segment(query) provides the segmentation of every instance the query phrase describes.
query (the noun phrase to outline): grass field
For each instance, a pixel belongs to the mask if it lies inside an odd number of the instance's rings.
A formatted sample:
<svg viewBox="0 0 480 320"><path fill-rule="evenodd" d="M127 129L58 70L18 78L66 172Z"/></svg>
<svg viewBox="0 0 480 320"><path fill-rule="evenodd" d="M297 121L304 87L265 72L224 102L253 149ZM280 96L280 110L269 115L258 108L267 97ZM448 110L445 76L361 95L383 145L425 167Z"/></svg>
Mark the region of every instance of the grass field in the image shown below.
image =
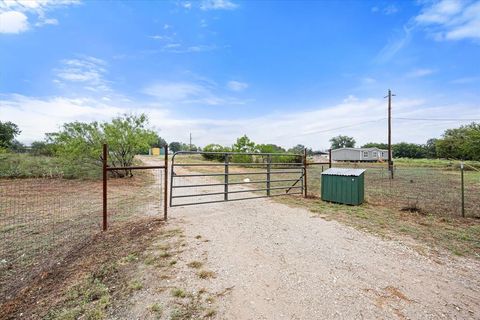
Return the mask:
<svg viewBox="0 0 480 320"><path fill-rule="evenodd" d="M98 180L66 179L55 178L26 178L22 179L0 179L0 296L6 298L11 293L20 288L40 271L55 263L101 230L102 214L102 182ZM131 219L136 216L155 215L160 216L162 209L162 198L161 171L137 171L133 178L109 179L108 206L109 226Z"/></svg>

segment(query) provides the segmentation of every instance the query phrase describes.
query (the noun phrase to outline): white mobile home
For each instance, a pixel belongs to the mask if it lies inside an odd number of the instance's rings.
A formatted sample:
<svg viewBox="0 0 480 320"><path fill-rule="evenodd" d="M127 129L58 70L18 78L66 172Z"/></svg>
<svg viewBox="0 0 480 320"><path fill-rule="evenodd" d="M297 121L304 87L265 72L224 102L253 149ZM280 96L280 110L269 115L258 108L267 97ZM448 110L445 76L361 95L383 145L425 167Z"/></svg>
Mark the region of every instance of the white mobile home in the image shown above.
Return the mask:
<svg viewBox="0 0 480 320"><path fill-rule="evenodd" d="M381 149L377 148L342 148L338 149L332 150L332 160L335 161L384 161L388 160L388 150Z"/></svg>

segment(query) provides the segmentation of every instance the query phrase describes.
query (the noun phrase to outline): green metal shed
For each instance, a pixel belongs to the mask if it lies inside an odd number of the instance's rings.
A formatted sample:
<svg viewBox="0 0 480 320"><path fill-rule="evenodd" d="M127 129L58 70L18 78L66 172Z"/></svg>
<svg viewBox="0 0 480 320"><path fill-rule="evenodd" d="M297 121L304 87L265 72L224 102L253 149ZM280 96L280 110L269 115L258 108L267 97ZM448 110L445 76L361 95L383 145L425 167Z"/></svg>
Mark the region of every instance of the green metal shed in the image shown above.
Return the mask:
<svg viewBox="0 0 480 320"><path fill-rule="evenodd" d="M322 200L339 203L353 205L358 205L364 202L364 175L365 169L332 168L330 168L321 173L321 194Z"/></svg>

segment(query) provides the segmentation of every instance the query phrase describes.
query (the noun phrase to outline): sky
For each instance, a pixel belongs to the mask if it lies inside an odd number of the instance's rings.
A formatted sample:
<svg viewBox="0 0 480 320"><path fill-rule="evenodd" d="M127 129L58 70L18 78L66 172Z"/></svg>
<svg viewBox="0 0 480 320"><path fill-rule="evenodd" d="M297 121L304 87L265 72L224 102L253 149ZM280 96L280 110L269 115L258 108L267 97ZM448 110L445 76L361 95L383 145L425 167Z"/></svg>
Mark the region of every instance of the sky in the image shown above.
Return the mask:
<svg viewBox="0 0 480 320"><path fill-rule="evenodd" d="M387 142L387 90L392 89L393 142L425 143L427 139L441 136L445 129L480 120L480 1L247 1L225 0L185 1L82 1L72 0L0 1L0 121L13 121L23 130L18 140L27 144L44 138L44 133L58 131L63 123L75 121L104 121L125 113L147 113L152 127L168 141L188 141L191 132L194 144L201 146L211 143L229 145L244 133L257 143L273 143L288 147L299 144L318 149L329 148L329 138L340 134L354 136L358 146L368 142Z"/></svg>

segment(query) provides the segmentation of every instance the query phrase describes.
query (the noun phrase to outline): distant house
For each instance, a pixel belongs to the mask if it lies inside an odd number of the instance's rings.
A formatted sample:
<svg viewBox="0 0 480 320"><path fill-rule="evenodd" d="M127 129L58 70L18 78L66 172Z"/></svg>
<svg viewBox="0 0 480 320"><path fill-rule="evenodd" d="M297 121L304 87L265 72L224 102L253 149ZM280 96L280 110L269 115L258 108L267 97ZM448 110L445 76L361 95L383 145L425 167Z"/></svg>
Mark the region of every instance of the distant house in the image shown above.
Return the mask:
<svg viewBox="0 0 480 320"><path fill-rule="evenodd" d="M377 148L342 148L338 149L332 150L332 160L335 161L384 161L388 160L388 150L381 149Z"/></svg>

